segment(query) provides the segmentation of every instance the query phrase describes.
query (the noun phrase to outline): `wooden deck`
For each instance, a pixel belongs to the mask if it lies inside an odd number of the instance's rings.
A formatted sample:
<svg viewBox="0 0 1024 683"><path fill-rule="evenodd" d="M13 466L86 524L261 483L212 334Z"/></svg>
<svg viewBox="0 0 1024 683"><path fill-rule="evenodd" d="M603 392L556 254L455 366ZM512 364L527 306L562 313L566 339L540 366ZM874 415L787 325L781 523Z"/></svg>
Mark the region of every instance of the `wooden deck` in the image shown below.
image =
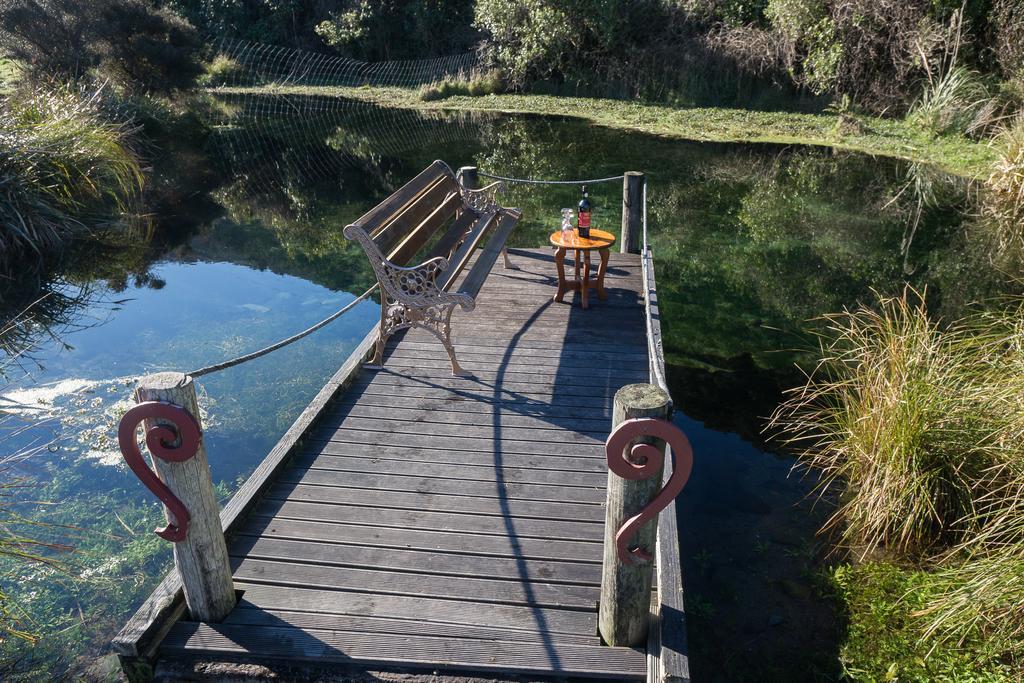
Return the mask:
<svg viewBox="0 0 1024 683"><path fill-rule="evenodd" d="M474 378L453 378L442 346L428 334L414 331L389 342L384 371L357 371L360 356L349 360L349 377L336 377L291 433L292 445L271 456L254 478L248 506L224 511L236 586L245 595L221 625L176 621L165 636L146 634L159 658L207 658L252 661L312 661L421 669L643 680L648 674L645 650L601 646L596 625L601 566L606 476L603 442L610 430L612 395L624 384L648 381L650 374L641 257L612 254L606 284L607 302L591 294L591 309L583 311L571 293L562 304L552 302L556 270L550 250L509 250L517 271L495 268L480 293L475 311L456 313L454 334L460 361ZM148 614L171 608L155 599L162 588L168 597L174 585L158 588ZM366 355L366 340L355 355Z"/></svg>

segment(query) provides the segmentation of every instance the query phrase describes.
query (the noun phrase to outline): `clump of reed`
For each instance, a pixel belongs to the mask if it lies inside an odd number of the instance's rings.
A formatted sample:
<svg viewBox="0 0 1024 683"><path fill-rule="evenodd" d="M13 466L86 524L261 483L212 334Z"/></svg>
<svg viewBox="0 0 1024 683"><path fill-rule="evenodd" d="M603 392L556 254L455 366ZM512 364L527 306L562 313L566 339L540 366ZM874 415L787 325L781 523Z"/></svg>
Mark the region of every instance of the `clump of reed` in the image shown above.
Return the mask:
<svg viewBox="0 0 1024 683"><path fill-rule="evenodd" d="M973 533L978 494L997 485L990 480L999 448L996 441L1008 416L999 413L999 397L992 395L987 376L991 370L967 328L958 324L943 326L929 318L923 296L908 287L900 297L880 297L877 307L864 307L825 317L826 329L822 336L821 359L805 386L793 392L772 417L771 424L788 444L800 452L804 464L820 472L823 490L842 490L839 507L829 523L847 546L865 555L880 548L904 556L919 557Z"/></svg>
<svg viewBox="0 0 1024 683"><path fill-rule="evenodd" d="M923 642L944 642L958 648L968 642L1001 658L1024 658L1024 303L1005 305L946 324L929 318L923 295L908 287L899 297L881 297L872 305L826 317L819 362L804 386L793 391L772 417L771 425L797 452L803 464L820 472L822 491L836 491L837 509L827 525L860 560L870 555L929 570L928 579L914 595L906 595Z"/></svg>
<svg viewBox="0 0 1024 683"><path fill-rule="evenodd" d="M491 94L497 94L505 91L506 85L500 71L494 69L486 71L475 71L467 75L449 76L440 81L420 87L419 98L424 101L430 101L444 99L455 96L481 96Z"/></svg>
<svg viewBox="0 0 1024 683"><path fill-rule="evenodd" d="M114 119L104 108L102 88L89 91L66 88L17 93L0 103L0 267L8 266L11 259L29 251L41 256L60 247L72 237L101 227L130 209L143 188L144 176L138 157L130 144L134 131L131 125Z"/></svg>
<svg viewBox="0 0 1024 683"><path fill-rule="evenodd" d="M912 106L908 114L908 120L934 135L958 134L971 135L987 128L998 115L998 104L975 72L960 66L949 68L942 77L928 81L922 94Z"/></svg>

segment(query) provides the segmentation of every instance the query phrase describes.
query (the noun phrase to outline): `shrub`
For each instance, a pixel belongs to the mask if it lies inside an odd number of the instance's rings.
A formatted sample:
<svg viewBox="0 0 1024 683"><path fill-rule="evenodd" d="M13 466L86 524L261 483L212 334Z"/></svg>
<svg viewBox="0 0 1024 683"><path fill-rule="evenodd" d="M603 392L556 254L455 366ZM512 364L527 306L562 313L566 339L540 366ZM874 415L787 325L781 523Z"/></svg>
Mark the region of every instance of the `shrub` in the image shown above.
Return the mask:
<svg viewBox="0 0 1024 683"><path fill-rule="evenodd" d="M25 252L41 255L60 246L77 233L97 227L109 221L111 216L127 209L142 189L143 177L138 160L129 143L132 129L125 124L111 121L101 109L100 94L65 89L56 91L37 91L33 94L11 96L0 107L0 227L0 265L9 265L8 260Z"/></svg>
<svg viewBox="0 0 1024 683"><path fill-rule="evenodd" d="M864 555L879 548L901 556L919 558L965 539L978 530L980 499L1002 486L996 465L1011 447L999 441L1017 415L1007 406L1015 406L1019 388L992 381L994 370L972 336L960 324L943 328L929 318L923 298L908 287L900 297L879 299L877 308L864 307L824 318L829 329L822 336L821 360L804 387L793 391L772 417L771 423L799 453L803 463L821 472L821 490L840 490L840 505L828 524L839 531L843 543Z"/></svg>
<svg viewBox="0 0 1024 683"><path fill-rule="evenodd" d="M45 80L77 80L98 68L103 75L131 88L140 90L167 91L187 87L201 71L196 57L199 44L197 34L190 24L166 9L158 9L144 0L95 0L85 3L74 0L13 0L0 5L0 42L8 53L25 65L29 76Z"/></svg>
<svg viewBox="0 0 1024 683"><path fill-rule="evenodd" d="M213 60L205 65L204 72L198 79L200 85L214 87L236 83L245 72L245 68L236 60L226 54L218 54Z"/></svg>

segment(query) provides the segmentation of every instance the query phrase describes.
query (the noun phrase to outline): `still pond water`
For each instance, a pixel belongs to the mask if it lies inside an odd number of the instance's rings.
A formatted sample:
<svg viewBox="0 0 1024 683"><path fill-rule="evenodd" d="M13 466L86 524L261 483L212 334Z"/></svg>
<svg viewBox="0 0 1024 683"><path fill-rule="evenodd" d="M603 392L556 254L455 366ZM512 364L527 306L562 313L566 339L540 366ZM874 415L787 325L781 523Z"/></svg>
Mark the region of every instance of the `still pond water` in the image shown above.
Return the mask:
<svg viewBox="0 0 1024 683"><path fill-rule="evenodd" d="M61 571L0 563L0 589L11 596L29 628L44 635L36 646L8 641L0 652L11 676L44 679L73 671L101 677L110 662L96 655L169 566L169 549L151 534L161 511L121 464L113 432L136 375L161 369L190 370L265 345L327 316L373 282L364 257L341 236L341 228L436 158L504 175L528 178L602 177L636 169L648 172L650 224L676 418L695 446L695 469L679 505L693 671L697 680L832 680L843 626L820 580L827 544L815 534L825 511L811 508L810 482L790 473L792 458L774 450L761 431L784 390L800 384L797 364L811 359L813 317L901 290L905 282L928 288L929 301L944 316L956 316L967 303L1001 290L999 279L980 267L961 231L962 188L925 168L820 148L686 143L541 117L426 115L316 98L235 97L206 103L213 131L179 173L203 179L203 187L158 218L157 237L128 244L91 245L48 285L41 313L4 344L8 355L25 350L19 364L7 366L5 450L36 449L15 470L37 483L9 494L26 517L69 528L36 530L76 545ZM213 476L225 500L253 469L377 319L377 304L369 300L315 335L264 358L200 380ZM524 208L525 218L511 239L512 246L540 247L563 207L576 203L578 187L510 186L503 203ZM592 185L595 225L618 231L622 185Z"/></svg>

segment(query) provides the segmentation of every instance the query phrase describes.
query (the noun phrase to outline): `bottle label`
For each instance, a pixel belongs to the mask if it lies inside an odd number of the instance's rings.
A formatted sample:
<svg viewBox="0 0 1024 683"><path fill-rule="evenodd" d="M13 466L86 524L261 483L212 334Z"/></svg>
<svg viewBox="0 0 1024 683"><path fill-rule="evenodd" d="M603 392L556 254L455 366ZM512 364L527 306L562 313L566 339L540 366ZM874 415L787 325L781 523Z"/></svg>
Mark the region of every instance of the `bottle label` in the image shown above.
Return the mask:
<svg viewBox="0 0 1024 683"><path fill-rule="evenodd" d="M580 211L578 218L578 227L582 229L589 229L591 222L591 217L590 212Z"/></svg>

